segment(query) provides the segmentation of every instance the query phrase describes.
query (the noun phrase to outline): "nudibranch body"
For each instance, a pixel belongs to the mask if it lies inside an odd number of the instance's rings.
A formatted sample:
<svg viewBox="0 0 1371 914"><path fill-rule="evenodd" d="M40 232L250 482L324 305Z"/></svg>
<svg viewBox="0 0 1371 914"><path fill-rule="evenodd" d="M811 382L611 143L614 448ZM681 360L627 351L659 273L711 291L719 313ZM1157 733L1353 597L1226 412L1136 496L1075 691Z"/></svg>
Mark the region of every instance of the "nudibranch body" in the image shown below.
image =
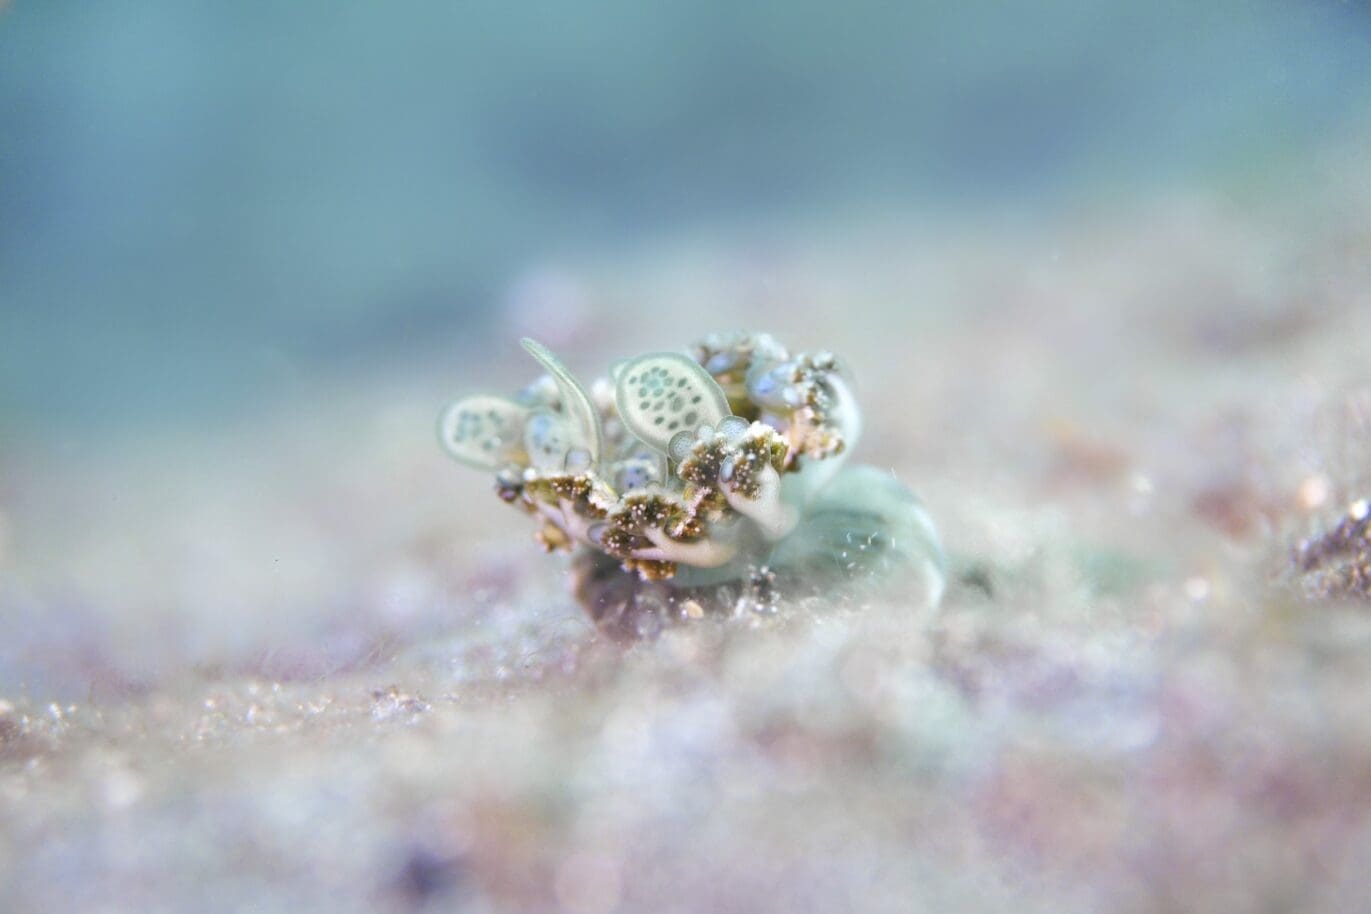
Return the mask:
<svg viewBox="0 0 1371 914"><path fill-rule="evenodd" d="M943 554L931 523L919 502L891 477L866 468L842 469L861 431L860 413L838 359L828 352L793 355L767 334L710 335L686 353L654 353L620 362L588 391L549 350L530 339L522 343L547 374L513 398L481 393L457 400L442 413L438 429L443 446L456 460L495 474L498 495L538 520L537 539L545 549L586 550L644 580L686 588L796 569L858 572L907 564L921 572L927 587L926 599L936 604L942 588Z"/></svg>

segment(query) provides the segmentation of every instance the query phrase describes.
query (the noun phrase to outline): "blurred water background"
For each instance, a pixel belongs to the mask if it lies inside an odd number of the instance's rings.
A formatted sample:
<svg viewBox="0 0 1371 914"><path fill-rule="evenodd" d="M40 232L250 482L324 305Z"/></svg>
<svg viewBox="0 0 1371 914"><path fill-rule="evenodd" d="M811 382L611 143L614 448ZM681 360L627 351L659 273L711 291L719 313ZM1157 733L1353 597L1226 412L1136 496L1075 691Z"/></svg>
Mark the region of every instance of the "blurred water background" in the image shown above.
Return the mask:
<svg viewBox="0 0 1371 914"><path fill-rule="evenodd" d="M1180 183L1298 191L1303 154L1359 135L1371 96L1371 9L1358 2L1256 0L996 3L463 3L197 2L193 0L63 3L0 3L0 440L80 451L166 425L211 426L271 402L399 365L453 364L499 335L492 328L529 283L557 285L556 264L621 256L679 237L752 239L791 227L895 213L930 219L1035 218L1078 203L1157 193ZM650 321L650 303L625 321Z"/></svg>

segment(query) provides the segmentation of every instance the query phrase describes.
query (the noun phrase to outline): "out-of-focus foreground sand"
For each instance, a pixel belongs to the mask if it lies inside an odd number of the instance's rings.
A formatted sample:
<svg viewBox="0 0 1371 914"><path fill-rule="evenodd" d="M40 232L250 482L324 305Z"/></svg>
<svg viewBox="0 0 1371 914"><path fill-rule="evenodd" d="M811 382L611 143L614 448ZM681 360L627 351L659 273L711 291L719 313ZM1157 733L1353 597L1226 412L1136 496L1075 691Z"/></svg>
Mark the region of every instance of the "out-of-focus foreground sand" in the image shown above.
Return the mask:
<svg viewBox="0 0 1371 914"><path fill-rule="evenodd" d="M1371 892L1371 606L1312 600L1291 568L1290 548L1371 488L1371 228L1371 182L1344 163L1321 162L1309 185L1277 200L1188 196L997 228L869 222L741 248L681 243L528 277L485 363L356 375L213 432L51 453L19 450L0 460L0 907L8 911L942 911L1359 911ZM587 376L619 357L744 324L800 348L831 347L853 367L869 423L857 459L891 468L926 499L955 561L944 609L930 620L897 603L782 606L774 616L698 621L628 647L599 638L566 593L565 558L538 555L524 519L497 502L486 479L447 462L432 440L433 415L458 390L511 388L533 374L516 336L539 333Z"/></svg>

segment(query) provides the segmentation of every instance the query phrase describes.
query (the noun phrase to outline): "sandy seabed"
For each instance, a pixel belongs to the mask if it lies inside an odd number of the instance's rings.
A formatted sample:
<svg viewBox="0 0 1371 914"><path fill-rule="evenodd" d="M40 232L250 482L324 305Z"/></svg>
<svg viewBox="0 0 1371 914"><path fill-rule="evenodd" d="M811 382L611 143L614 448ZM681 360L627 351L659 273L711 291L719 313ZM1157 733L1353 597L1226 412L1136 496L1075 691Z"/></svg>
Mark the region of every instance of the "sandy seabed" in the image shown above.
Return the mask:
<svg viewBox="0 0 1371 914"><path fill-rule="evenodd" d="M4 911L861 911L1365 911L1371 883L1371 603L1299 568L1294 552L1371 489L1371 181L1347 163L1320 162L1312 188L1279 200L1184 195L1032 225L927 227L885 221L740 249L681 241L621 263L597 262L523 280L485 362L372 373L215 429L102 448L18 449L0 460L0 898ZM927 501L953 558L949 591L939 614L920 613L898 600L823 599L683 623L627 645L599 636L567 593L566 558L539 555L524 521L489 494L489 480L446 462L431 437L436 409L462 387L510 388L531 374L514 340L541 329L578 370L736 325L740 315L798 348L832 347L852 366L869 421L857 458L892 470Z"/></svg>

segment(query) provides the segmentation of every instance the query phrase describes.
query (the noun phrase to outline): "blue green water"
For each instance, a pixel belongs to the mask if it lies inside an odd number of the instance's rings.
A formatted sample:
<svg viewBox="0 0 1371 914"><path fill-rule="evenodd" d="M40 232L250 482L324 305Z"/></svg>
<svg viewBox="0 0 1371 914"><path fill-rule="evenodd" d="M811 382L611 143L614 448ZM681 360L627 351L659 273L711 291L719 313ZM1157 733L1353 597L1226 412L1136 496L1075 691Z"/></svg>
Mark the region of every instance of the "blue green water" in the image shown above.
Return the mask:
<svg viewBox="0 0 1371 914"><path fill-rule="evenodd" d="M293 378L395 359L434 358L444 345L480 339L504 286L524 265L588 245L630 245L675 231L795 220L853 204L923 212L993 206L1036 206L1099 188L1135 192L1251 171L1274 183L1297 181L1299 159L1362 121L1371 85L1371 12L1361 3L1157 0L1151 3L921 4L790 2L394 3L12 0L0 6L0 425L16 431L128 426L249 409Z"/></svg>

